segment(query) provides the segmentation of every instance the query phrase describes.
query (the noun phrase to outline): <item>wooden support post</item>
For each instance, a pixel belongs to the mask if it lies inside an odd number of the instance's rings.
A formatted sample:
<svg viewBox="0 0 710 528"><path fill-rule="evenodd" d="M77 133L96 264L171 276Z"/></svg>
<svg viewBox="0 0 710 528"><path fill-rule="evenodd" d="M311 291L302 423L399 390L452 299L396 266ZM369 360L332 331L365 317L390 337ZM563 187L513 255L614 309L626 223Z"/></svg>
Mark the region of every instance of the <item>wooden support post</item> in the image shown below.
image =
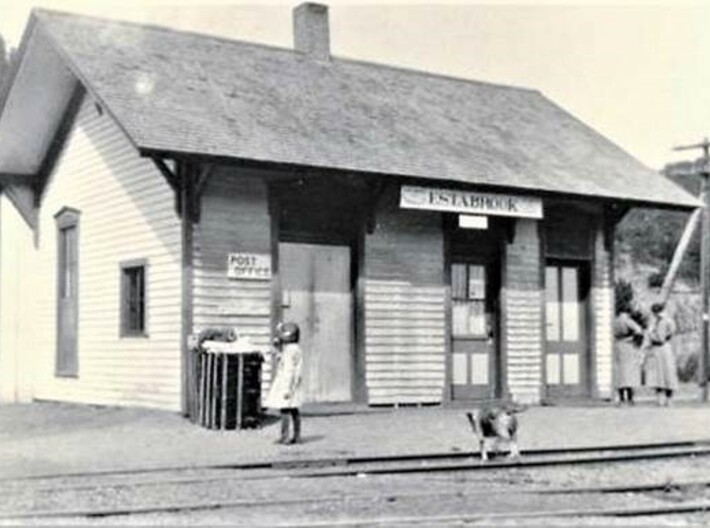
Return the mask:
<svg viewBox="0 0 710 528"><path fill-rule="evenodd" d="M188 337L192 332L193 321L192 314L193 258L193 226L192 219L194 182L192 165L184 162L179 162L177 169L180 185L180 192L182 247L182 304L181 308L182 316L181 341L181 408L184 415L188 412L189 400L194 397L192 386L192 378L189 367L189 356L191 352L188 345Z"/></svg>
<svg viewBox="0 0 710 528"><path fill-rule="evenodd" d="M699 208L694 211L689 218L684 231L677 245L669 268L666 274L661 290L661 302L666 302L669 296L679 268L697 225L703 214L703 209Z"/></svg>
<svg viewBox="0 0 710 528"><path fill-rule="evenodd" d="M709 327L708 314L710 306L710 193L708 180L710 176L708 164L708 152L706 146L705 155L705 161L702 173L702 182L701 193L704 206L702 210L701 247L701 277L702 299L702 335L701 340L702 346L699 360L700 382L703 403L708 401L708 375Z"/></svg>
<svg viewBox="0 0 710 528"><path fill-rule="evenodd" d="M175 193L175 201L176 211L181 221L182 265L181 350L181 408L183 415L189 416L195 414L198 395L197 384L197 369L191 358L191 351L188 345L188 338L193 330L193 234L194 224L199 222L200 208L200 196L215 168L215 164L208 164L200 168L197 164L177 159L174 172L162 158L154 157L151 159Z"/></svg>

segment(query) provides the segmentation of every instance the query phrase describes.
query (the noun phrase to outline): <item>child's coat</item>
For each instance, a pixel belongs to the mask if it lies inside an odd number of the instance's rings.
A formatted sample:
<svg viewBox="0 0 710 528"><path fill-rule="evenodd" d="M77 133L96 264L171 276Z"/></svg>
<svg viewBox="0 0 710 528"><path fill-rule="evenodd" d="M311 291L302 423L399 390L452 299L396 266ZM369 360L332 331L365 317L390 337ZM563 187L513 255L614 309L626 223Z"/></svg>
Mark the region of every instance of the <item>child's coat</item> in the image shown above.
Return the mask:
<svg viewBox="0 0 710 528"><path fill-rule="evenodd" d="M297 408L301 406L303 402L302 375L303 365L303 357L301 349L299 345L295 343L289 343L284 345L283 350L276 369L276 373L267 397L264 403L265 407L276 409Z"/></svg>

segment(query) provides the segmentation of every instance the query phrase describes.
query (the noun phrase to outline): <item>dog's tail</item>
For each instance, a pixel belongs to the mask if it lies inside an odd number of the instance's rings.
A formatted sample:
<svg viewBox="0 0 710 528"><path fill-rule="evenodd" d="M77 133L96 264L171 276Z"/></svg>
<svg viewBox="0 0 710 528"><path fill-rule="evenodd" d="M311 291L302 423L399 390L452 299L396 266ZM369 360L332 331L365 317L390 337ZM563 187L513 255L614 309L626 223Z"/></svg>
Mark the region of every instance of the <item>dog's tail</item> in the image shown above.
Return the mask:
<svg viewBox="0 0 710 528"><path fill-rule="evenodd" d="M476 424L475 423L473 415L471 412L467 412L465 413L468 419L472 426Z"/></svg>
<svg viewBox="0 0 710 528"><path fill-rule="evenodd" d="M477 434L479 433L478 422L478 417L473 414L475 413L471 412L466 412L466 415L469 422L474 433Z"/></svg>

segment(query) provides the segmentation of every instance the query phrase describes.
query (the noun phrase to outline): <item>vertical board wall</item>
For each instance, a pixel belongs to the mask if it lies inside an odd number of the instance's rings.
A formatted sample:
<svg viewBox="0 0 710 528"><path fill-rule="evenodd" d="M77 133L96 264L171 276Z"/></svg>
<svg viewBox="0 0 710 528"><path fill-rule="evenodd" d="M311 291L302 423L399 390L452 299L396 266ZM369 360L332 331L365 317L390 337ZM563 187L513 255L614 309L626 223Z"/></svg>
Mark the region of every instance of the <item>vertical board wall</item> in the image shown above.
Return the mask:
<svg viewBox="0 0 710 528"><path fill-rule="evenodd" d="M594 365L596 382L595 392L597 397L610 398L612 394L613 335L614 297L614 281L612 240L606 240L606 237L613 237L613 233L604 229L604 216L597 216L598 220L594 234L594 263L591 294L594 326L592 330L596 365Z"/></svg>
<svg viewBox="0 0 710 528"><path fill-rule="evenodd" d="M515 219L514 240L506 245L502 311L504 356L507 360L507 381L510 394L513 400L522 403L531 404L538 403L541 397L542 375L543 336L541 266L541 249L537 221L528 219Z"/></svg>
<svg viewBox="0 0 710 528"><path fill-rule="evenodd" d="M366 236L365 244L364 287L366 381L369 404L389 404L441 402L445 381L446 342L445 319L444 254L441 213L403 210L398 208L398 193L395 189L384 195L377 213L375 233Z"/></svg>
<svg viewBox="0 0 710 528"><path fill-rule="evenodd" d="M193 332L197 333L208 327L236 327L241 335L248 337L260 350L269 349L271 326L271 280L238 280L227 278L227 261L229 253L255 253L271 256L271 230L266 186L262 179L236 169L220 168L210 178L202 196L200 222L194 227ZM264 363L263 379L266 385L270 377L270 365L268 361Z"/></svg>
<svg viewBox="0 0 710 528"><path fill-rule="evenodd" d="M35 316L34 297L32 293L35 275L34 266L36 262L33 230L24 220L5 192L0 197L0 224L2 228L0 239L0 402L26 402L31 400L33 393L34 345Z"/></svg>
<svg viewBox="0 0 710 528"><path fill-rule="evenodd" d="M86 97L42 198L39 229L38 267L32 287L37 294L35 345L37 351L35 396L39 398L101 404L137 405L176 410L180 408L181 239L179 221L174 210L174 194L150 160L141 157L106 112L101 112L91 99ZM54 372L57 331L57 230L54 215L66 206L81 211L78 228L78 378L56 377ZM120 261L146 258L147 337L119 337Z"/></svg>

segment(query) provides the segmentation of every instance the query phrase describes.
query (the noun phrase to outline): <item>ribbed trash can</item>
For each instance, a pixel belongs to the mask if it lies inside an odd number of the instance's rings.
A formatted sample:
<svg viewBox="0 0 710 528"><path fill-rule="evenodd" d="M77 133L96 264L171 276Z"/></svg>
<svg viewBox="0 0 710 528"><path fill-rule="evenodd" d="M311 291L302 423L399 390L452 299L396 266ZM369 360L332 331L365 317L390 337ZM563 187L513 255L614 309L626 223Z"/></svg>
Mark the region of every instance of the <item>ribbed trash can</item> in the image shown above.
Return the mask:
<svg viewBox="0 0 710 528"><path fill-rule="evenodd" d="M258 427L260 421L261 369L263 358L260 352L231 351L225 342L220 350L199 348L193 351L192 362L193 377L192 404L190 408L190 417L192 421L206 428L227 430Z"/></svg>

